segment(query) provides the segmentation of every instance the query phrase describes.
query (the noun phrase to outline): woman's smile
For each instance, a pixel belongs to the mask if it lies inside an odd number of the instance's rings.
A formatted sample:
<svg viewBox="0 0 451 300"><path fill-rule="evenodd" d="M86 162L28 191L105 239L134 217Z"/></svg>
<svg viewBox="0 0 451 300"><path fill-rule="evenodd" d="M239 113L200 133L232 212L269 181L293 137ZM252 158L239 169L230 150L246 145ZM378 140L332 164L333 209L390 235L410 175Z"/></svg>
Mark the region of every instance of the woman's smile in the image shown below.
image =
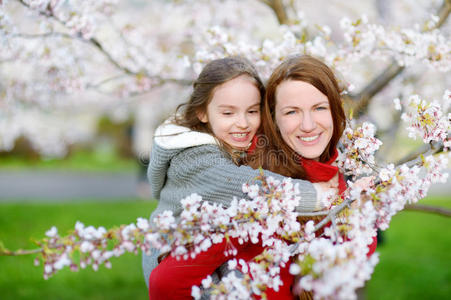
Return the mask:
<svg viewBox="0 0 451 300"><path fill-rule="evenodd" d="M318 138L320 137L320 134L316 134L318 135L310 136L299 136L298 138L303 142L311 144L314 143L312 142L316 143Z"/></svg>

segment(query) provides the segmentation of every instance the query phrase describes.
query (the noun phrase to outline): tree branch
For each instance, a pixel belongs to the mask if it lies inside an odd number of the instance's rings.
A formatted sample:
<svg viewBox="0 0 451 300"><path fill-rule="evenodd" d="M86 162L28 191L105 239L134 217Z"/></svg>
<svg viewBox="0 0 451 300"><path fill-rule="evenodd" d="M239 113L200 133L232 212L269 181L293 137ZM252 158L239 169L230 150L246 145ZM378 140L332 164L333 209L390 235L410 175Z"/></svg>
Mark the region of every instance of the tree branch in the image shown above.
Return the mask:
<svg viewBox="0 0 451 300"><path fill-rule="evenodd" d="M410 167L414 165L422 162L422 157L420 156L426 156L436 154L442 151L443 151L444 146L442 142L432 142L429 144L425 144L421 146L414 151L395 163L395 165L398 165L405 164Z"/></svg>
<svg viewBox="0 0 451 300"><path fill-rule="evenodd" d="M357 119L366 113L366 112L373 97L380 91L394 78L398 75L404 70L404 66L400 66L393 60L390 65L379 75L362 90L362 91L355 95L350 95L350 99L354 101L358 101L354 108L354 115Z"/></svg>
<svg viewBox="0 0 451 300"><path fill-rule="evenodd" d="M51 33L37 34L21 34L17 35L26 38L55 37L63 37L71 39L75 39L92 45L101 53L105 56L108 61L118 69L129 75L137 76L139 75L143 75L158 82L158 85L168 82L175 83L182 85L190 85L192 82L192 80L169 78L164 78L160 76L156 75L149 74L146 70L134 71L127 67L121 64L116 60L112 56L104 47L100 41L94 37L87 39L83 38L80 32L75 35L71 35L66 33L50 32ZM46 17L54 20L58 23L67 28L66 23L58 18L54 15L50 8L46 11L39 11L39 15L40 14ZM20 3L25 7L30 8L29 4L26 3L22 0L16 0Z"/></svg>
<svg viewBox="0 0 451 300"><path fill-rule="evenodd" d="M408 204L404 206L406 210L416 211L432 213L447 217L451 217L451 210L443 207L432 206L428 205L418 204Z"/></svg>
<svg viewBox="0 0 451 300"><path fill-rule="evenodd" d="M44 250L40 248L38 249L24 250L20 249L13 251L6 249L0 249L0 256L18 256L35 254L40 253Z"/></svg>
<svg viewBox="0 0 451 300"><path fill-rule="evenodd" d="M260 0L261 2L265 4L272 9L278 20L279 24L289 24L289 20L287 12L282 0Z"/></svg>
<svg viewBox="0 0 451 300"><path fill-rule="evenodd" d="M409 161L413 160L417 158L421 155L431 150L431 146L428 144L423 144L416 149L399 160L395 162L395 165L400 165Z"/></svg>
<svg viewBox="0 0 451 300"><path fill-rule="evenodd" d="M439 20L434 28L440 28L446 21L448 17L451 12L451 0L445 0L437 15L439 18Z"/></svg>
<svg viewBox="0 0 451 300"><path fill-rule="evenodd" d="M400 66L393 60L388 67L383 71L358 94L352 94L348 97L355 102L357 102L354 110L354 114L357 119L364 114L365 114L373 97L379 92L394 78L398 75L404 71L404 67ZM451 12L451 0L445 0L438 12L439 20L437 24L433 28L429 28L427 31L439 28L444 24L448 17Z"/></svg>

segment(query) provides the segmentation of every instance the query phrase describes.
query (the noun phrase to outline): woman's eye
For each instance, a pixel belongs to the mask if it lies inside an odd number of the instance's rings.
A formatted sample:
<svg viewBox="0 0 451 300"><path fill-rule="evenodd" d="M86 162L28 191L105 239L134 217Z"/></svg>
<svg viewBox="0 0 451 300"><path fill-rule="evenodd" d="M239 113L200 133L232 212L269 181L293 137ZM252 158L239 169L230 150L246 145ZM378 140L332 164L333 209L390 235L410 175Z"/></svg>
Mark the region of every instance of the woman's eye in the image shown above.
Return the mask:
<svg viewBox="0 0 451 300"><path fill-rule="evenodd" d="M296 113L296 111L294 110L289 110L291 111L287 111L286 110L285 115L292 115Z"/></svg>
<svg viewBox="0 0 451 300"><path fill-rule="evenodd" d="M232 115L232 112L224 111L226 112L222 112L222 114L227 116Z"/></svg>
<svg viewBox="0 0 451 300"><path fill-rule="evenodd" d="M249 113L254 114L258 114L259 112L259 110L250 110Z"/></svg>
<svg viewBox="0 0 451 300"><path fill-rule="evenodd" d="M315 108L317 109L316 110L320 111L322 110L326 110L329 108L325 106L319 106Z"/></svg>

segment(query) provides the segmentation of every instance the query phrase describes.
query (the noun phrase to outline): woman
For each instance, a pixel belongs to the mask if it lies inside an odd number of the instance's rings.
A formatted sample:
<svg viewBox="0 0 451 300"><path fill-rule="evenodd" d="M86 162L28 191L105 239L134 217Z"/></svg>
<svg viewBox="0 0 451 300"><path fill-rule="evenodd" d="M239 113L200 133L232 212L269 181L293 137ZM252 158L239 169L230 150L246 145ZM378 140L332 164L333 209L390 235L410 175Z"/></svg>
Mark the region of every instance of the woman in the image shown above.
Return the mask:
<svg viewBox="0 0 451 300"><path fill-rule="evenodd" d="M339 189L340 194L344 192L346 188L345 180L335 164L338 154L336 147L343 133L346 123L346 119L340 95L340 88L332 70L319 60L309 56L296 56L286 60L275 69L267 84L265 100L263 104L262 119L262 130L268 142L265 148L259 148L249 165L254 166L261 166L265 169L290 177L308 180L312 182L335 182ZM287 284L293 283L294 278L285 272L281 272L286 277L281 279ZM377 242L374 237L373 243L370 247L368 255L372 254L376 248ZM270 153L282 153L286 156L281 160L280 155L275 156ZM307 299L312 296L305 293L301 296Z"/></svg>

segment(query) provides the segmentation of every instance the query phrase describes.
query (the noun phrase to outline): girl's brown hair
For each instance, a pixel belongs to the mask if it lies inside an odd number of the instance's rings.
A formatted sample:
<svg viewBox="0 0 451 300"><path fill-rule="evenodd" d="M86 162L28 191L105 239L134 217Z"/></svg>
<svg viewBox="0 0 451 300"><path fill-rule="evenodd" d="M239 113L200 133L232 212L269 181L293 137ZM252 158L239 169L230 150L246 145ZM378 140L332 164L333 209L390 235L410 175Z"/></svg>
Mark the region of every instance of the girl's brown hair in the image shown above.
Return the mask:
<svg viewBox="0 0 451 300"><path fill-rule="evenodd" d="M332 70L326 65L319 60L310 56L305 55L290 58L281 63L273 72L267 84L266 93L263 104L262 117L262 131L263 135L260 139L259 146L257 152L248 163L254 167L260 167L287 176L295 178L307 179L305 172L299 161L299 155L289 146L285 142L282 138L275 120L276 92L279 85L283 82L289 80L303 81L312 85L322 93L327 96L331 111L333 122L333 134L329 143L319 159L320 162L324 162L330 159L343 133L346 123L346 119L342 104L339 85Z"/></svg>
<svg viewBox="0 0 451 300"><path fill-rule="evenodd" d="M213 134L208 123L201 122L198 117L198 113L206 113L208 105L213 97L215 89L222 84L239 76L246 75L250 77L260 92L261 97L263 97L265 90L264 86L254 66L247 59L240 57L229 57L210 61L203 69L196 80L193 84L193 91L188 102L182 104L177 107L175 121L176 125L184 126L194 130Z"/></svg>

